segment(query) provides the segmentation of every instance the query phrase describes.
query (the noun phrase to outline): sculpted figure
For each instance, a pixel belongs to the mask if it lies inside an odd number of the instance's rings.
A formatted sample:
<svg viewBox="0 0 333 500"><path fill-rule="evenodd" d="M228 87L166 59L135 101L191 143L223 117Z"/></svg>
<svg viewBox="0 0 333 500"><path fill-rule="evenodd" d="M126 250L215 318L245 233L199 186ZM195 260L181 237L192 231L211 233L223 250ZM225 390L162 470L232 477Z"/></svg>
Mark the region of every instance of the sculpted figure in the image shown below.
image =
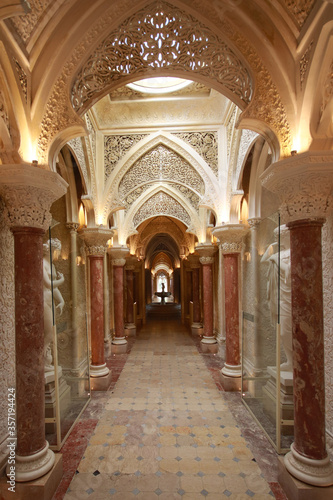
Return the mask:
<svg viewBox="0 0 333 500"><path fill-rule="evenodd" d="M278 273L278 261L279 257L278 250L278 242L276 241L268 246L260 262L268 262L269 265L267 273L268 280L267 285L267 296L270 306L271 322L274 327L278 320L278 286L280 280L280 322L281 340L282 346L286 356L287 361L281 365L280 369L286 371L292 371L293 367L292 354L292 328L291 305L291 288L290 265L290 238L289 231L285 225L280 226L280 277ZM274 231L276 239L278 238L278 227Z"/></svg>
<svg viewBox="0 0 333 500"><path fill-rule="evenodd" d="M44 253L43 262L44 299L44 350L45 372L49 372L54 370L52 363L51 343L53 339L53 319L52 306L54 306L54 314L56 314L56 310L60 316L61 315L65 304L63 297L58 287L64 283L64 278L63 274L57 271L54 265L50 261L50 242L48 241L43 246ZM61 250L61 242L57 239L52 239L51 242L52 250ZM52 302L51 270L52 267L53 293L53 305Z"/></svg>

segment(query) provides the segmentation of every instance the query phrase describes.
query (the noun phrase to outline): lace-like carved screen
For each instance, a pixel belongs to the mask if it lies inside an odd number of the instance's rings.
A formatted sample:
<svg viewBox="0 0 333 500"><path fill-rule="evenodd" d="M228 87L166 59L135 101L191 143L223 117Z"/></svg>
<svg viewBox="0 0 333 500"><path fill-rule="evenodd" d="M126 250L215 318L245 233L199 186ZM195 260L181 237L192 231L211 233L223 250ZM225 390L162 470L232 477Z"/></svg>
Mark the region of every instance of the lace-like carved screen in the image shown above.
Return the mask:
<svg viewBox="0 0 333 500"><path fill-rule="evenodd" d="M233 50L213 32L188 14L164 2L156 4L154 2L129 18L115 30L99 45L80 70L74 83L71 94L72 104L76 111L80 111L88 101L97 96L106 93L111 81L117 81L123 76L136 74L139 80L148 68L181 68L190 73L196 73L214 80L221 84L245 103L250 101L253 87L250 74L243 62Z"/></svg>
<svg viewBox="0 0 333 500"><path fill-rule="evenodd" d="M166 215L174 217L182 221L187 227L190 225L191 219L188 213L174 198L163 192L159 192L154 195L143 205L140 208L136 213L133 220L134 226L136 227L142 222L147 219L161 215Z"/></svg>

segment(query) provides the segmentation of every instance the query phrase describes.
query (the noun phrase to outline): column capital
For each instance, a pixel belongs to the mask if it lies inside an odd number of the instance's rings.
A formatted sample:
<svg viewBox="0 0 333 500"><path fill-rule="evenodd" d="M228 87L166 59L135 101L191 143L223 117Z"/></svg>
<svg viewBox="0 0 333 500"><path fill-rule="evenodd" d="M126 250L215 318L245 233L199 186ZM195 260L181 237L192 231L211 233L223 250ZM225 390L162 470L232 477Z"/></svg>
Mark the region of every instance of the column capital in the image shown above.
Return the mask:
<svg viewBox="0 0 333 500"><path fill-rule="evenodd" d="M262 220L263 219L259 217L257 218L250 218L247 220L248 224L252 230L252 228L257 228L257 227L260 223Z"/></svg>
<svg viewBox="0 0 333 500"><path fill-rule="evenodd" d="M278 195L281 203L280 210L282 219L285 223L297 220L319 218L326 218L332 209L333 203L332 197L333 181L333 151L316 152L308 151L298 155L289 157L273 164L262 174L261 178L262 186L272 192Z"/></svg>
<svg viewBox="0 0 333 500"><path fill-rule="evenodd" d="M242 224L227 224L215 227L212 231L212 234L219 239L219 243L223 253L240 253L242 249L242 238L248 229Z"/></svg>
<svg viewBox="0 0 333 500"><path fill-rule="evenodd" d="M79 236L84 240L85 244L86 252L88 256L103 256L107 251L107 241L113 236L114 232L107 228L100 227L96 228L84 228L78 231Z"/></svg>
<svg viewBox="0 0 333 500"><path fill-rule="evenodd" d="M217 251L217 247L215 245L209 244L198 244L195 248L195 253L196 251L199 255L199 260L202 265L209 265L213 264L214 260L213 256L216 251Z"/></svg>
<svg viewBox="0 0 333 500"><path fill-rule="evenodd" d="M125 266L126 262L126 257L130 256L129 255L129 250L127 246L115 246L108 249L108 253L111 255L112 263L113 266L121 266L121 267Z"/></svg>
<svg viewBox="0 0 333 500"><path fill-rule="evenodd" d="M187 258L190 268L193 269L200 268L200 265L199 256L194 254L190 254Z"/></svg>
<svg viewBox="0 0 333 500"><path fill-rule="evenodd" d="M45 230L50 226L52 218L50 212L51 204L66 193L68 185L66 181L57 173L31 164L16 164L14 165L2 165L0 169L0 194L3 198L5 205L4 214L10 227L33 227Z"/></svg>
<svg viewBox="0 0 333 500"><path fill-rule="evenodd" d="M75 232L76 234L80 226L80 224L76 222L68 222L67 224L66 222L66 226L70 231L71 232Z"/></svg>
<svg viewBox="0 0 333 500"><path fill-rule="evenodd" d="M125 270L132 271L134 271L136 267L136 265L138 261L137 257L131 254L130 255L126 257L126 259Z"/></svg>

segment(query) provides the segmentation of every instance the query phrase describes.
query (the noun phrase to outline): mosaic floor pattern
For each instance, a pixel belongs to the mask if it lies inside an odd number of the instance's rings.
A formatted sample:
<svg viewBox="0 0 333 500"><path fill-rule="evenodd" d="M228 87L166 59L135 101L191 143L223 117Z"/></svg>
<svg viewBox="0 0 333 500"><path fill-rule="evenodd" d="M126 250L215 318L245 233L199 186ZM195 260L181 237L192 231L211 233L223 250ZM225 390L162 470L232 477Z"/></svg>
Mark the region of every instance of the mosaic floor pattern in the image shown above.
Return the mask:
<svg viewBox="0 0 333 500"><path fill-rule="evenodd" d="M157 317L140 331L119 378L104 407L103 411L64 499L68 500L143 499L223 500L229 498L233 500L267 500L275 498L254 459L248 444L230 411L222 393L217 388L210 373L186 329L176 321L161 322Z"/></svg>

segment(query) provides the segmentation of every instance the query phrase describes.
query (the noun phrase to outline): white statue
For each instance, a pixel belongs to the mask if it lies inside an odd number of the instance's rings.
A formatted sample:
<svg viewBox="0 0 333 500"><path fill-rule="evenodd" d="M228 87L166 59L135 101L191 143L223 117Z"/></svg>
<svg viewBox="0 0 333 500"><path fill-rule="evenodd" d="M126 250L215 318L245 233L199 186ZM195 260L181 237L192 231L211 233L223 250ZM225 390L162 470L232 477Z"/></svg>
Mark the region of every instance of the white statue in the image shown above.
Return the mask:
<svg viewBox="0 0 333 500"><path fill-rule="evenodd" d="M55 265L50 263L50 241L48 241L43 246L44 253L43 262L44 299L44 349L45 373L54 371L54 367L52 364L52 359L51 344L53 340L53 324L52 301L51 272L52 267L53 296L54 314L58 311L61 316L65 303L61 293L58 287L64 283L64 277L62 273L56 271ZM52 250L61 250L61 242L57 239L51 239L51 246Z"/></svg>
<svg viewBox="0 0 333 500"><path fill-rule="evenodd" d="M291 304L291 287L290 264L290 236L289 231L284 224L280 228L280 277L278 274L278 262L279 258L278 247L278 242L276 241L267 248L260 262L268 262L269 266L267 274L268 279L267 288L267 297L270 305L271 319L272 326L275 326L278 320L278 287L280 278L280 329L282 346L287 359L285 363L281 364L280 369L284 371L293 371L292 346L292 327ZM275 228L274 233L277 240L279 228Z"/></svg>

